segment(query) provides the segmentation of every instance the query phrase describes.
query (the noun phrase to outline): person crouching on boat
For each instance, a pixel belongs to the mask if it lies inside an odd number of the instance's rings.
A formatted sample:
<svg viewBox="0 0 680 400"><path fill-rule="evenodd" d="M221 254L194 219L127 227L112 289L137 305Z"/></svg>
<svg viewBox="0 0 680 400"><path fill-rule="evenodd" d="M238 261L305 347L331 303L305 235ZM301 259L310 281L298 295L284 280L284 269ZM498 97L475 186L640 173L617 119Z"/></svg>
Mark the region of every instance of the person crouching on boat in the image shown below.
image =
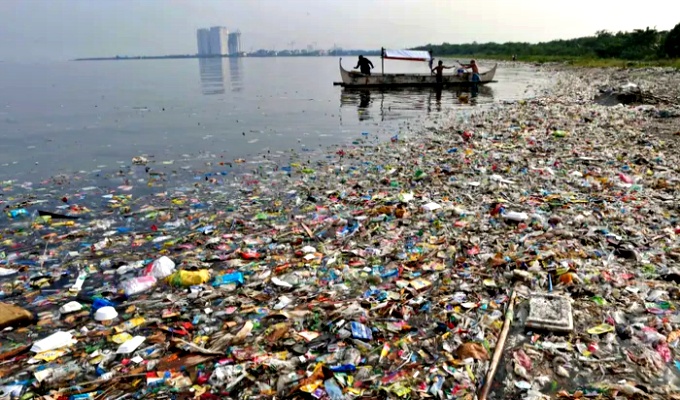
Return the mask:
<svg viewBox="0 0 680 400"><path fill-rule="evenodd" d="M472 59L469 64L463 64L459 62L459 63L463 68L472 70L471 82L480 82L481 80L479 74L479 69L474 59Z"/></svg>
<svg viewBox="0 0 680 400"><path fill-rule="evenodd" d="M371 61L363 56L364 55L359 55L358 62L357 66L354 67L354 69L360 68L360 72L363 74L367 75L371 75L371 71L374 67Z"/></svg>
<svg viewBox="0 0 680 400"><path fill-rule="evenodd" d="M454 68L449 66L444 66L442 60L439 60L438 65L431 70L432 72L436 74L436 82L439 86L443 83L443 70L445 69L449 69Z"/></svg>

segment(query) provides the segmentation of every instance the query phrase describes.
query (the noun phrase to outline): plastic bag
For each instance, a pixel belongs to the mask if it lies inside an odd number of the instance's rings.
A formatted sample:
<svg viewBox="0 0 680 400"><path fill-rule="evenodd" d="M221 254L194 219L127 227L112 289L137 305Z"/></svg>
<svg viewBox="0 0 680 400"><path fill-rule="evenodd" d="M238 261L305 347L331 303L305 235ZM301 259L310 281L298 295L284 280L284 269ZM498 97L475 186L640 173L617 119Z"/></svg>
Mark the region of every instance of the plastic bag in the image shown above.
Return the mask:
<svg viewBox="0 0 680 400"><path fill-rule="evenodd" d="M152 262L147 268L146 271L146 275L150 275L157 279L163 279L171 275L175 270L175 263L169 257L163 256Z"/></svg>
<svg viewBox="0 0 680 400"><path fill-rule="evenodd" d="M120 285L120 289L123 290L126 296L132 296L137 294L142 293L150 289L156 285L157 281L153 276L144 276L132 278L122 282Z"/></svg>
<svg viewBox="0 0 680 400"><path fill-rule="evenodd" d="M210 272L206 269L202 269L204 270L192 271L180 270L167 277L168 283L173 286L183 286L185 287L203 284L209 281L210 277Z"/></svg>

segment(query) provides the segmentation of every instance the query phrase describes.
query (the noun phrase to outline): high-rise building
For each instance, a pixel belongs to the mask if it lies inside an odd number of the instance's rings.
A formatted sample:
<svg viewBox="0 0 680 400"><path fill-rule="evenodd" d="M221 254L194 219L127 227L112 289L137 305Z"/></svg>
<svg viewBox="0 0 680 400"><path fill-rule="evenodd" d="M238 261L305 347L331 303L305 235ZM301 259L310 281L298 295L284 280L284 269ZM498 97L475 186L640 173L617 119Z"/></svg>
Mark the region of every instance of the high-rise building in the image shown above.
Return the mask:
<svg viewBox="0 0 680 400"><path fill-rule="evenodd" d="M209 39L210 35L210 31L207 29L197 29L197 39L198 55L211 55L210 46L210 41Z"/></svg>
<svg viewBox="0 0 680 400"><path fill-rule="evenodd" d="M241 34L238 30L235 32L233 32L228 35L228 55L240 55L242 51L241 48L241 43L240 38Z"/></svg>
<svg viewBox="0 0 680 400"><path fill-rule="evenodd" d="M229 33L227 28L221 27L210 27L210 54L215 55L228 55L228 37Z"/></svg>
<svg viewBox="0 0 680 400"><path fill-rule="evenodd" d="M240 34L239 30L230 34L226 27L215 26L217 27L206 28L197 30L197 35L198 55L211 56L216 56L238 54L241 52Z"/></svg>

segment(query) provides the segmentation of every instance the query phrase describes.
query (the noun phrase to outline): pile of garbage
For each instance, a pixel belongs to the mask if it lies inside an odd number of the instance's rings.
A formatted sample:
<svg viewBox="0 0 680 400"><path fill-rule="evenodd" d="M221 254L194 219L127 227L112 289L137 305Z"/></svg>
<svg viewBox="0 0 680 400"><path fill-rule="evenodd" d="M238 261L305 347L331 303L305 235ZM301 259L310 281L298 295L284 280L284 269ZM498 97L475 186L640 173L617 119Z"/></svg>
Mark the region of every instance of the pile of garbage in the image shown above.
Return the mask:
<svg viewBox="0 0 680 400"><path fill-rule="evenodd" d="M644 131L651 117L641 108L592 105L591 77L578 72L561 72L553 95L456 114L445 129L402 132L376 147L363 135L351 146L329 150L327 158L254 168L238 177L236 194L216 180L136 197L128 186L104 188L2 181L2 202L7 215L1 231L0 382L5 397L57 399L182 398L307 398L326 399L417 398L472 399L487 398L672 398L678 387L680 320L677 311L680 249L677 198L679 156L669 141Z"/></svg>
<svg viewBox="0 0 680 400"><path fill-rule="evenodd" d="M644 102L644 95L641 89L638 85L629 82L616 88L601 88L599 94L596 98L595 101L603 105L609 105L611 106L619 104L624 104L626 105L635 103L640 104Z"/></svg>

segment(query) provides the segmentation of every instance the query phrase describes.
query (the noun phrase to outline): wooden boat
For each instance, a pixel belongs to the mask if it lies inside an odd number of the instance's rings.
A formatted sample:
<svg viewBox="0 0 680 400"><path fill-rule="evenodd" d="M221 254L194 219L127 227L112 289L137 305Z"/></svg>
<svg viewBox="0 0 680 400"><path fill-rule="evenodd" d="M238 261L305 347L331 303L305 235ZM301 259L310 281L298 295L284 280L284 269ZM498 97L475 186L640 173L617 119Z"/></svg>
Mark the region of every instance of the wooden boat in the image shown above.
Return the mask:
<svg viewBox="0 0 680 400"><path fill-rule="evenodd" d="M342 66L342 58L340 58L340 72L342 80L339 85L345 87L389 87L412 86L437 86L436 78L434 74L388 73L384 73L384 60L388 59L414 61L428 61L430 57L428 53L424 51L394 50L383 50L381 58L383 72L366 75L356 71L351 71L345 70ZM479 73L480 82L471 82L472 72L457 73L457 69L452 69L453 73L444 73L443 78L442 85L446 86L459 85L471 85L475 84L482 85L493 81L497 66L495 64L494 67L487 71Z"/></svg>

